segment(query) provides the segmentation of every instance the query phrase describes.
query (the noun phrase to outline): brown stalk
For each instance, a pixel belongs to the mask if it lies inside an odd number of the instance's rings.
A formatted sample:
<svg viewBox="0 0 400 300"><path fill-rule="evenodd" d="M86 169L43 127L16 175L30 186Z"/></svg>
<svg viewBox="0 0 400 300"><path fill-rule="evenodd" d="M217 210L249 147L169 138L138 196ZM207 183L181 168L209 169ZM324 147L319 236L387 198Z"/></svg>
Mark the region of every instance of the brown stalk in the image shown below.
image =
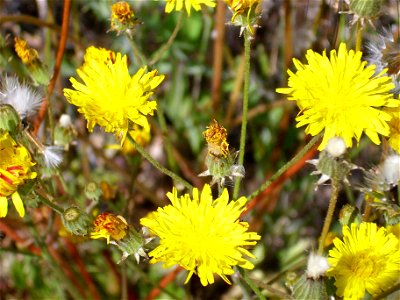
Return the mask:
<svg viewBox="0 0 400 300"><path fill-rule="evenodd" d="M34 134L36 135L41 124L45 116L49 104L49 100L54 90L57 79L60 72L62 60L64 53L68 35L69 23L69 19L71 4L71 0L64 0L63 17L61 29L60 42L58 46L53 74L48 87L47 95L44 100L39 110L37 119L34 125Z"/></svg>

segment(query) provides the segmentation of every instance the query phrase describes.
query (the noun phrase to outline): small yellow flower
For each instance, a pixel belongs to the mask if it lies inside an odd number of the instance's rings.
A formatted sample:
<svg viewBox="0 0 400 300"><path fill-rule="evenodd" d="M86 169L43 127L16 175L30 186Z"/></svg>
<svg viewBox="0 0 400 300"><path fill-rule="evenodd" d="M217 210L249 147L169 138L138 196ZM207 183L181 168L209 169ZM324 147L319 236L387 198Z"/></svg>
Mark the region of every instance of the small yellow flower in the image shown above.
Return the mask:
<svg viewBox="0 0 400 300"><path fill-rule="evenodd" d="M94 126L97 124L104 127L106 132L114 132L121 141L122 144L127 133L131 128L133 123L139 125L149 131L149 125L146 115L152 115L157 106L156 101L148 101L153 94L155 88L164 80L164 75L157 75L157 70L146 72L146 67L140 68L135 75L131 76L128 71L127 56L108 50L91 46L87 50L84 59L84 63L77 71L78 76L82 79L83 83L77 81L75 78L71 77L70 80L74 89L64 89L64 94L67 100L78 107L78 111L84 115L88 122L87 125L89 131L93 131Z"/></svg>
<svg viewBox="0 0 400 300"><path fill-rule="evenodd" d="M24 184L26 180L33 179L37 176L36 172L31 172L31 167L36 164L31 159L31 155L25 147L17 144L9 134L8 132L0 131L0 211L0 218L7 216L8 206L8 201L7 197L10 196L17 211L20 217L24 217L25 213L25 209L20 196L17 190L20 186Z"/></svg>
<svg viewBox="0 0 400 300"><path fill-rule="evenodd" d="M18 56L25 65L31 65L37 63L39 60L38 52L34 49L30 47L29 46L25 40L21 38L15 37L14 41L15 43L15 50Z"/></svg>
<svg viewBox="0 0 400 300"><path fill-rule="evenodd" d="M111 238L116 241L123 239L128 232L129 226L126 221L122 216L113 214L112 213L104 212L97 216L93 223L93 229L90 234L90 238L94 239L105 238L107 239L107 244L109 244Z"/></svg>
<svg viewBox="0 0 400 300"><path fill-rule="evenodd" d="M307 125L305 132L314 136L324 130L324 138L318 150L324 149L329 139L336 136L343 138L347 147L351 147L353 137L359 142L363 132L376 144L380 144L379 134L387 137L390 132L388 122L392 117L381 109L387 107L396 107L400 106L400 100L396 100L390 92L394 87L391 78L385 75L386 69L374 77L375 65L366 66L366 62L361 61L362 52L347 51L346 45L342 42L338 51L332 50L328 59L325 50L322 55L311 50L307 51L308 64L302 64L298 59L292 59L297 70L296 74L288 69L289 79L288 84L290 88L279 88L277 92L289 95L289 100L296 100L300 112L296 119L298 122L297 127Z"/></svg>
<svg viewBox="0 0 400 300"><path fill-rule="evenodd" d="M400 154L400 106L396 108L386 108L384 111L388 113L388 114L392 116L392 118L389 122L389 124L390 132L388 141L390 146L396 151Z"/></svg>
<svg viewBox="0 0 400 300"><path fill-rule="evenodd" d="M260 236L254 232L248 232L249 224L238 220L246 205L247 200L244 196L235 201L229 202L228 192L225 188L220 197L215 200L213 199L210 186L206 184L203 189L200 197L197 188L193 189L193 201L188 194L178 197L176 189L166 195L172 204L159 208L148 217L141 219L141 224L149 228L151 232L160 238L160 245L148 254L151 258L150 263L164 262L164 267L168 268L173 265L178 264L190 272L186 280L186 284L194 273L198 275L203 286L214 283L213 272L230 284L230 282L226 276L234 273L233 267L237 265L247 269L253 269L254 265L243 256L254 257L245 247L255 245Z"/></svg>
<svg viewBox="0 0 400 300"><path fill-rule="evenodd" d="M167 3L165 8L165 12L168 13L172 12L175 8L176 11L181 11L184 5L188 15L190 16L191 11L191 7L192 8L197 11L201 10L201 5L203 4L210 7L215 7L215 0L165 0Z"/></svg>
<svg viewBox="0 0 400 300"><path fill-rule="evenodd" d="M399 241L394 235L390 233L383 227L378 229L376 223L362 223L359 225L352 223L350 229L347 225L343 227L343 240L336 238L334 242L335 247L329 251L329 256L328 261L331 266L326 275L335 277L335 284L337 288L337 295L346 299L362 299L367 292L374 296L391 287L400 277L400 246Z"/></svg>
<svg viewBox="0 0 400 300"><path fill-rule="evenodd" d="M227 133L226 129L222 126L218 124L218 122L214 119L212 124L206 128L208 129L203 132L204 139L205 138L208 145L208 152L210 156L217 157L226 157L229 153L229 145L227 141Z"/></svg>

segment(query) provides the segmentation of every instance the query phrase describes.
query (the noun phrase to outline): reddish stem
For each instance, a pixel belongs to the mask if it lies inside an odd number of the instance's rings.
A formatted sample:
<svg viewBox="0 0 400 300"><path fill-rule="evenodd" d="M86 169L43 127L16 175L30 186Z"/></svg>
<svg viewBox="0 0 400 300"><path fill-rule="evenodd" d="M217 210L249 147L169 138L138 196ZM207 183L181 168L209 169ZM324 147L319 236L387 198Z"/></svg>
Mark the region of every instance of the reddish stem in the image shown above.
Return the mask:
<svg viewBox="0 0 400 300"><path fill-rule="evenodd" d="M57 79L60 72L62 60L64 53L67 40L69 25L69 19L71 3L71 0L64 0L63 15L62 25L61 29L60 42L58 46L53 74L48 87L47 95L42 103L38 113L38 116L35 122L34 127L34 134L36 135L40 126L40 125L44 118L49 104L49 100L54 90Z"/></svg>
<svg viewBox="0 0 400 300"><path fill-rule="evenodd" d="M179 267L176 268L176 269L169 273L164 276L161 280L159 286L152 289L146 298L146 300L152 300L154 299L161 293L162 289L167 287L169 283L173 281L180 272L184 270L183 268Z"/></svg>

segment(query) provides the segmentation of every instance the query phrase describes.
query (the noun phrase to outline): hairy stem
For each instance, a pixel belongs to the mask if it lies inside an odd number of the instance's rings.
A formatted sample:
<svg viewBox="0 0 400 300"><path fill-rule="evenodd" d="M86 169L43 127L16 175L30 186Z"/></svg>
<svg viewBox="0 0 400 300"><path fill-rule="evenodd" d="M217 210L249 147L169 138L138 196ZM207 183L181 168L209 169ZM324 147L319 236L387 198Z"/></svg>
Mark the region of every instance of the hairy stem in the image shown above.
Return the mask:
<svg viewBox="0 0 400 300"><path fill-rule="evenodd" d="M184 186L189 190L193 190L193 186L188 182L182 178L180 176L169 170L164 167L153 158L151 156L148 152L146 152L144 148L135 141L130 135L131 134L127 134L127 136L129 140L135 147L138 152L145 158L156 168L161 172L172 178L174 180L181 183Z"/></svg>
<svg viewBox="0 0 400 300"><path fill-rule="evenodd" d="M245 30L244 33L245 60L244 77L243 103L242 116L242 121L240 141L240 145L238 159L238 165L243 165L244 161L245 144L246 140L247 122L248 108L249 94L250 72L250 34L248 30ZM235 182L233 195L233 199L236 199L238 196L240 184L240 178L236 178Z"/></svg>

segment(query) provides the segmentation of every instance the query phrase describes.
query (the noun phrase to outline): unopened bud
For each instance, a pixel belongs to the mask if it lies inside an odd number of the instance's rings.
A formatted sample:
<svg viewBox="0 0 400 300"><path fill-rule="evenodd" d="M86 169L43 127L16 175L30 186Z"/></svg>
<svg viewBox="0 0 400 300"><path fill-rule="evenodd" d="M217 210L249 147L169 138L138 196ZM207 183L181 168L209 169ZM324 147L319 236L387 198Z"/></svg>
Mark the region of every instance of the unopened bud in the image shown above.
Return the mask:
<svg viewBox="0 0 400 300"><path fill-rule="evenodd" d="M18 112L10 105L6 104L1 104L0 107L0 130L4 130L7 131L12 135L16 134L20 129L20 120Z"/></svg>
<svg viewBox="0 0 400 300"><path fill-rule="evenodd" d="M70 232L76 235L86 235L91 224L89 216L79 208L75 206L73 206L68 208L63 212L62 217L62 221L65 228Z"/></svg>

